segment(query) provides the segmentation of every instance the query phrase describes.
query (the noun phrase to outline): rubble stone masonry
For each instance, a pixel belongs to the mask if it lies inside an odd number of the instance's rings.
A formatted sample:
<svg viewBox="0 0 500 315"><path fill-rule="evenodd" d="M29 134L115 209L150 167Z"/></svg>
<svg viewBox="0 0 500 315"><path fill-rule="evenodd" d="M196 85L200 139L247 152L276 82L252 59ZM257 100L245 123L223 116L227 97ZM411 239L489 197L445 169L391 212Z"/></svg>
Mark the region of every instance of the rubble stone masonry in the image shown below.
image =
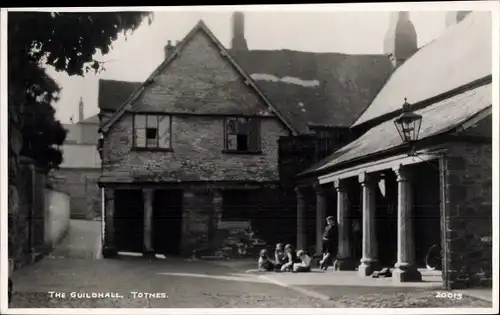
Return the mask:
<svg viewBox="0 0 500 315"><path fill-rule="evenodd" d="M181 53L152 80L132 105L131 112L158 113L166 113L172 116L171 133L171 151L133 150L133 115L127 112L115 122L104 136L102 155L102 174L101 181L106 188L106 183L136 183L139 189L143 183L161 182L167 184L172 182L184 190L183 203L183 237L181 242L182 252L188 252L201 244L207 244L213 206L213 199L209 192L198 191L192 187L202 187L207 183L222 183L226 186L237 185L248 182L256 183L279 182L278 159L278 140L280 136L289 135L290 131L269 109L265 103L231 64L231 59L220 52L221 48L214 44L207 35L200 31L187 42ZM225 152L224 116L241 116L262 117L260 129L261 152L253 154L233 154ZM101 119L108 119L107 113L101 112ZM105 209L108 213L109 201Z"/></svg>
<svg viewBox="0 0 500 315"><path fill-rule="evenodd" d="M222 117L186 116L173 117L172 126L172 146L173 152L143 151L133 151L132 146L133 137L132 124L132 115L127 115L114 125L104 142L103 177L111 179L142 182L151 181L273 181L279 181L278 162L278 137L287 133L281 123L274 118L264 118L261 124L262 154L224 154L224 130Z"/></svg>
<svg viewBox="0 0 500 315"><path fill-rule="evenodd" d="M444 185L445 205L446 247L445 281L450 289L477 286L491 286L492 272L492 149L491 143L472 143L453 143L448 146L444 166L445 181Z"/></svg>

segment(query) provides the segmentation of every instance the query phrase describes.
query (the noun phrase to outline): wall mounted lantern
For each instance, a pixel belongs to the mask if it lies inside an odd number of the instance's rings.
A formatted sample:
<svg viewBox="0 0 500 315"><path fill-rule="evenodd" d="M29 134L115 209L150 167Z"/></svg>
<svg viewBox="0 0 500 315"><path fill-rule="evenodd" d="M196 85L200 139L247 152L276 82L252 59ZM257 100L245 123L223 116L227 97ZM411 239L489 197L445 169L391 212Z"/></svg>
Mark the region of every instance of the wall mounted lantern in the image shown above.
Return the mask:
<svg viewBox="0 0 500 315"><path fill-rule="evenodd" d="M413 151L413 145L418 139L419 134L422 120L422 116L415 113L411 110L411 105L407 102L407 98L405 98L405 101L402 107L402 114L393 121L399 134L403 142L403 144L407 144L409 146L411 151Z"/></svg>

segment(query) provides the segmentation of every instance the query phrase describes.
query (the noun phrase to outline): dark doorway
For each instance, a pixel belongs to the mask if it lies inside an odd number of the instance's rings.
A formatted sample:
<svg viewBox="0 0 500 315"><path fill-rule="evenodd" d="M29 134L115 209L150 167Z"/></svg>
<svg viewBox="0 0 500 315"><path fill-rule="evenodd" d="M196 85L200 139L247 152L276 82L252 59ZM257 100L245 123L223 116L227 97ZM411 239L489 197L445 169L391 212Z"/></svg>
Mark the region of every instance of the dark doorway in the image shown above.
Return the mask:
<svg viewBox="0 0 500 315"><path fill-rule="evenodd" d="M378 257L381 267L393 268L397 260L397 243L398 227L397 192L397 185L395 173L389 170L388 172L384 172L376 188L377 192L376 203L375 227L376 231L378 248Z"/></svg>
<svg viewBox="0 0 500 315"><path fill-rule="evenodd" d="M347 184L348 186L347 190L349 205L348 203L349 211L349 215L348 217L350 222L349 233L351 242L350 246L352 258L358 266L362 255L362 190L357 178L352 179L346 179Z"/></svg>
<svg viewBox="0 0 500 315"><path fill-rule="evenodd" d="M183 191L179 189L177 190L156 190L154 194L153 209L153 246L156 253L171 256L180 255L182 231Z"/></svg>
<svg viewBox="0 0 500 315"><path fill-rule="evenodd" d="M420 175L414 177L413 183L414 221L415 256L417 267L426 268L426 255L432 245L441 245L441 226L440 199L439 167L438 163L432 162L427 162L412 166L412 173Z"/></svg>
<svg viewBox="0 0 500 315"><path fill-rule="evenodd" d="M142 190L136 189L138 190L115 190L115 197L114 225L115 231L115 244L118 250L119 251L142 253L143 249L144 213L143 209L144 207Z"/></svg>

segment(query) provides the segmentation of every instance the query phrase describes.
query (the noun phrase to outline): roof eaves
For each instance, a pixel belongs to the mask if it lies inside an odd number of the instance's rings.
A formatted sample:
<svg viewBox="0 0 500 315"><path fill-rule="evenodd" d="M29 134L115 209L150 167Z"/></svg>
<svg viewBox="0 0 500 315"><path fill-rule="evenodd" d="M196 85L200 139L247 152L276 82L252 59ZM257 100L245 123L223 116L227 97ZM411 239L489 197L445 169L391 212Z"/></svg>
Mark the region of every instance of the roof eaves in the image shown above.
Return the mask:
<svg viewBox="0 0 500 315"><path fill-rule="evenodd" d="M221 54L226 57L239 73L245 78L245 82L253 89L266 104L278 117L287 128L295 135L297 132L295 129L281 114L264 95L257 86L252 78L244 71L210 30L201 19L176 47L172 55L161 64L155 70L129 98L124 103L115 113L112 117L108 120L99 128L99 132L107 132L112 125L119 119L130 106L142 93L147 85L154 80L154 77L158 75L162 69L163 69L180 54L180 52L185 45L194 35L200 29L206 33L218 47Z"/></svg>
<svg viewBox="0 0 500 315"><path fill-rule="evenodd" d="M258 87L255 82L245 71L231 55L227 49L223 46L217 38L203 22L201 27L217 46L222 56L227 58L233 66L245 79L245 83L253 89L264 102L277 116L282 122L294 135L298 134L297 130L289 123L279 111L267 98Z"/></svg>
<svg viewBox="0 0 500 315"><path fill-rule="evenodd" d="M99 133L100 132L106 133L109 129L125 112L130 106L142 93L145 89L145 87L154 81L154 79L160 72L163 69L173 61L178 56L180 52L187 42L201 27L205 26L204 22L201 19L193 28L175 48L172 54L159 65L153 72L141 85L115 112L112 117L105 122L99 129Z"/></svg>
<svg viewBox="0 0 500 315"><path fill-rule="evenodd" d="M313 166L296 175L296 179L320 175L330 172L335 169L341 169L343 166L361 161L402 149L405 145L399 145L397 146L390 147L384 150L375 152L350 159L340 162L340 163L331 165L323 169L318 169L321 167L322 161L327 160L330 156L343 149L341 148ZM428 140L431 138L451 133L459 130L470 121L480 120L492 113L492 105L491 105L479 111L474 115L464 120L451 124L447 127L433 134L430 134L418 140L418 143L424 140Z"/></svg>
<svg viewBox="0 0 500 315"><path fill-rule="evenodd" d="M468 90L474 89L480 86L491 84L492 80L492 76L491 74L478 79L444 92L440 94L430 97L412 104L412 110L419 110L432 105L444 99L452 97L456 95L464 92ZM366 126L372 123L384 119L381 121L386 121L393 118L401 113L401 109L396 109L396 110L389 112L383 114L378 116L362 122L358 124L354 123L350 128L356 128L360 126Z"/></svg>

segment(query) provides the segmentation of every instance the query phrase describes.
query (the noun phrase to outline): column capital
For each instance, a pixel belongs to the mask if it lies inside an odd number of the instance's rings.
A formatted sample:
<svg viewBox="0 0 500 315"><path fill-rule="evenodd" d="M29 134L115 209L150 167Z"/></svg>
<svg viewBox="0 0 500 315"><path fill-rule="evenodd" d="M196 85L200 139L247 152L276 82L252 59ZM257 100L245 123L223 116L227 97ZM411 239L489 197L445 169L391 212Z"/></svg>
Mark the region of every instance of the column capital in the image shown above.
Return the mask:
<svg viewBox="0 0 500 315"><path fill-rule="evenodd" d="M347 192L347 184L346 180L337 179L333 181L334 187L335 188L337 192Z"/></svg>
<svg viewBox="0 0 500 315"><path fill-rule="evenodd" d="M303 189L299 187L295 187L296 197L299 202L304 202L304 198L305 200Z"/></svg>
<svg viewBox="0 0 500 315"><path fill-rule="evenodd" d="M150 195L154 193L155 189L149 188L144 188L142 189L143 193L143 194L148 195Z"/></svg>
<svg viewBox="0 0 500 315"><path fill-rule="evenodd" d="M105 190L105 198L109 200L114 200L115 198L115 189L109 188L104 188Z"/></svg>
<svg viewBox="0 0 500 315"><path fill-rule="evenodd" d="M393 170L395 172L396 176L396 181L399 182L405 182L410 180L410 173L407 167L399 166L398 167L394 167Z"/></svg>
<svg viewBox="0 0 500 315"><path fill-rule="evenodd" d="M313 186L314 189L316 193L316 195L324 195L324 187L318 183L315 183Z"/></svg>
<svg viewBox="0 0 500 315"><path fill-rule="evenodd" d="M376 183L379 179L379 177L377 174L371 173L363 172L358 175L358 180L360 184L364 186L367 185Z"/></svg>
<svg viewBox="0 0 500 315"><path fill-rule="evenodd" d="M213 188L211 189L212 195L215 198L221 198L222 196L222 189L218 188Z"/></svg>

